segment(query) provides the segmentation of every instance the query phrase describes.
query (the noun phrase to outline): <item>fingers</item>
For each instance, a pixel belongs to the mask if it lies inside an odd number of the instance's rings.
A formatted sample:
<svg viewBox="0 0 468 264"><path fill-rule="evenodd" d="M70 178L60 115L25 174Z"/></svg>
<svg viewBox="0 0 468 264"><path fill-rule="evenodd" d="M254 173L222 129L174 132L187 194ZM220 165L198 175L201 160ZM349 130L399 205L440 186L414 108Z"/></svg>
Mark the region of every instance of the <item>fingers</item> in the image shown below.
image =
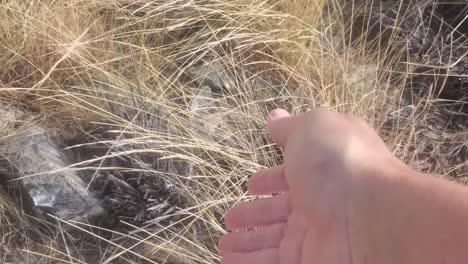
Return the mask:
<svg viewBox="0 0 468 264"><path fill-rule="evenodd" d="M282 194L269 198L257 200L239 205L230 210L226 216L226 224L228 228L234 231L266 226L274 224L286 222L290 211L290 200L287 194Z"/></svg>
<svg viewBox="0 0 468 264"><path fill-rule="evenodd" d="M278 249L266 249L250 253L231 253L224 255L221 264L240 264L238 263L247 264L279 264L279 254Z"/></svg>
<svg viewBox="0 0 468 264"><path fill-rule="evenodd" d="M253 195L268 195L276 193L285 192L289 190L288 186L284 172L284 165L279 166L263 170L253 175L250 179L248 184L248 188L249 192Z"/></svg>
<svg viewBox="0 0 468 264"><path fill-rule="evenodd" d="M287 111L283 109L276 109L269 114L268 123L267 127L271 138L279 147L284 148L288 140L291 135L296 129L296 128L300 123L300 117L291 117Z"/></svg>
<svg viewBox="0 0 468 264"><path fill-rule="evenodd" d="M309 229L310 224L304 216L300 214L296 214L288 219L288 223L287 227L285 227L283 239L281 243L282 253L280 257L280 263L297 264L301 263L302 252L305 238Z"/></svg>
<svg viewBox="0 0 468 264"><path fill-rule="evenodd" d="M223 253L248 253L265 249L278 248L280 244L283 234L285 228L285 224L276 224L264 228L252 231L244 232L239 232L229 233L223 236L219 242L219 250Z"/></svg>

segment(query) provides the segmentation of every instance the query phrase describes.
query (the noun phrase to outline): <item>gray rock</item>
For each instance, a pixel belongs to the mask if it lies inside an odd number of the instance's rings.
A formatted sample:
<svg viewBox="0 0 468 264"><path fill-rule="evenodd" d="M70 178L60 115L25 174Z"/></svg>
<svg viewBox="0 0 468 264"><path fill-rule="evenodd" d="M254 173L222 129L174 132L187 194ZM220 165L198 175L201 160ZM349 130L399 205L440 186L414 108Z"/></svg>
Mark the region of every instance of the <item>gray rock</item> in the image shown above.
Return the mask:
<svg viewBox="0 0 468 264"><path fill-rule="evenodd" d="M228 66L220 63L213 62L213 63L206 62L202 64L190 66L186 69L186 73L194 80L202 86L209 87L212 92L214 97L222 97L228 95L238 94L239 90L246 92L250 92L253 96L254 100L265 100L274 99L285 96L283 82L275 79L273 73L265 72L259 72L254 65L239 67L238 65L235 70Z"/></svg>
<svg viewBox="0 0 468 264"><path fill-rule="evenodd" d="M203 86L197 92L192 101L191 106L191 115L193 127L203 131L198 132L207 132L211 135L216 133L218 127L222 121L219 115L219 105L213 95L209 86Z"/></svg>
<svg viewBox="0 0 468 264"><path fill-rule="evenodd" d="M231 75L224 65L215 63L206 63L204 64L192 66L187 69L187 73L194 79L207 86L210 87L213 92L218 94L227 93L232 90L233 87L235 87L235 82Z"/></svg>
<svg viewBox="0 0 468 264"><path fill-rule="evenodd" d="M10 164L9 180L18 180L28 205L36 217L50 220L48 213L68 222L72 220L81 222L94 223L106 215L106 211L99 202L87 189L87 185L80 177L79 173L75 170L67 168L72 164L67 154L53 142L47 130L36 125L32 125L9 135L8 140L0 143L0 153ZM2 126L6 126L6 121ZM3 109L4 112L9 112Z"/></svg>

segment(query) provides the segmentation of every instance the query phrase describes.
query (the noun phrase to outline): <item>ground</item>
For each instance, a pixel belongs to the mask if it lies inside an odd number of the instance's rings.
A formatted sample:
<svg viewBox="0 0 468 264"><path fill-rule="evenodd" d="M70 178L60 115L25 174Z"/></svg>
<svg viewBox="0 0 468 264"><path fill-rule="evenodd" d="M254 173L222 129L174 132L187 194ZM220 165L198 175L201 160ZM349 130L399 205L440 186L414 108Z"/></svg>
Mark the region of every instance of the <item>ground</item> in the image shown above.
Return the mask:
<svg viewBox="0 0 468 264"><path fill-rule="evenodd" d="M415 169L464 183L468 180L468 43L467 3L420 0L398 1L328 0L192 0L188 1L110 0L10 0L0 2L0 229L3 238L0 242L1 263L160 263L179 264L220 262L215 242L224 231L223 216L230 206L246 199L245 184L247 177L259 169L276 164L281 160L281 153L270 143L265 130L265 115L273 108L282 107L294 113L322 107L363 117L376 129L394 153ZM12 155L7 146L31 127L40 127L48 133L48 139L68 162L64 169L53 173L76 174L108 213L106 217L94 223L49 217L39 218L22 203L22 184L27 177L43 177L18 169L18 155Z"/></svg>

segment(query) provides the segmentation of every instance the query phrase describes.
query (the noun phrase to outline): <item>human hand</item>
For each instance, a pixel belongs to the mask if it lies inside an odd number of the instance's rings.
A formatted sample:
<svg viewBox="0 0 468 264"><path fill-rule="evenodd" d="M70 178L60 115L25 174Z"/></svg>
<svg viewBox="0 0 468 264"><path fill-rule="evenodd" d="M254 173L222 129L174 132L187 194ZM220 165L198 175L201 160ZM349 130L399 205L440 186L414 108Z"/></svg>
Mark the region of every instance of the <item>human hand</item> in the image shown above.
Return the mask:
<svg viewBox="0 0 468 264"><path fill-rule="evenodd" d="M231 210L226 217L226 225L235 232L224 235L219 244L220 251L224 254L222 264L253 263L257 264L354 263L364 263L362 258L371 258L372 254L368 254L372 241L367 238L374 232L372 227L364 226L369 222L366 208L370 207L377 178L390 177L392 170L407 170L406 166L394 157L373 129L360 119L324 110L315 110L299 116L292 117L284 110L279 109L272 112L269 117L268 128L272 140L284 150L284 164L261 171L250 179L248 187L250 194L257 195L281 194L240 205ZM371 261L366 259L366 263L379 263ZM242 232L248 228L252 231Z"/></svg>

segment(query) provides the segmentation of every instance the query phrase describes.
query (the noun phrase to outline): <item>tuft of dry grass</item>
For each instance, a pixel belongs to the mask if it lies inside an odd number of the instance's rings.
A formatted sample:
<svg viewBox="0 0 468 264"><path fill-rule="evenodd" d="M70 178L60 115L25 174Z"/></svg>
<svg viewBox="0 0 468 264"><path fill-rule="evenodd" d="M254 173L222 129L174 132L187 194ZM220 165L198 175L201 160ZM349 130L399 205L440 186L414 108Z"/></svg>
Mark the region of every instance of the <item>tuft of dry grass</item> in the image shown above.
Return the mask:
<svg viewBox="0 0 468 264"><path fill-rule="evenodd" d="M1 190L0 223L4 263L219 263L216 241L224 231L223 215L231 205L249 198L245 191L246 177L261 168L274 165L281 159L281 155L268 140L264 127L266 113L277 107L283 107L297 114L311 108L323 107L364 117L378 130L395 153L417 169L458 177L462 181L467 175L466 94L466 85L456 86L454 80L466 80L464 33L456 26L459 20L447 22L435 10L436 1L388 1L371 4L367 1L281 0L266 1L238 0L140 0L136 1L118 0L9 0L0 3L0 100L32 114L26 121L42 124L67 144L76 162L70 169L82 171L89 186L108 208L111 216L98 227L57 219L55 226L37 225L37 220L22 212L7 190ZM16 124L8 134L0 134L0 143L15 134ZM219 86L211 78L215 71L222 80ZM461 91L454 96L444 97L444 91ZM438 21L443 30L422 21ZM444 39L452 30L458 38Z"/></svg>

